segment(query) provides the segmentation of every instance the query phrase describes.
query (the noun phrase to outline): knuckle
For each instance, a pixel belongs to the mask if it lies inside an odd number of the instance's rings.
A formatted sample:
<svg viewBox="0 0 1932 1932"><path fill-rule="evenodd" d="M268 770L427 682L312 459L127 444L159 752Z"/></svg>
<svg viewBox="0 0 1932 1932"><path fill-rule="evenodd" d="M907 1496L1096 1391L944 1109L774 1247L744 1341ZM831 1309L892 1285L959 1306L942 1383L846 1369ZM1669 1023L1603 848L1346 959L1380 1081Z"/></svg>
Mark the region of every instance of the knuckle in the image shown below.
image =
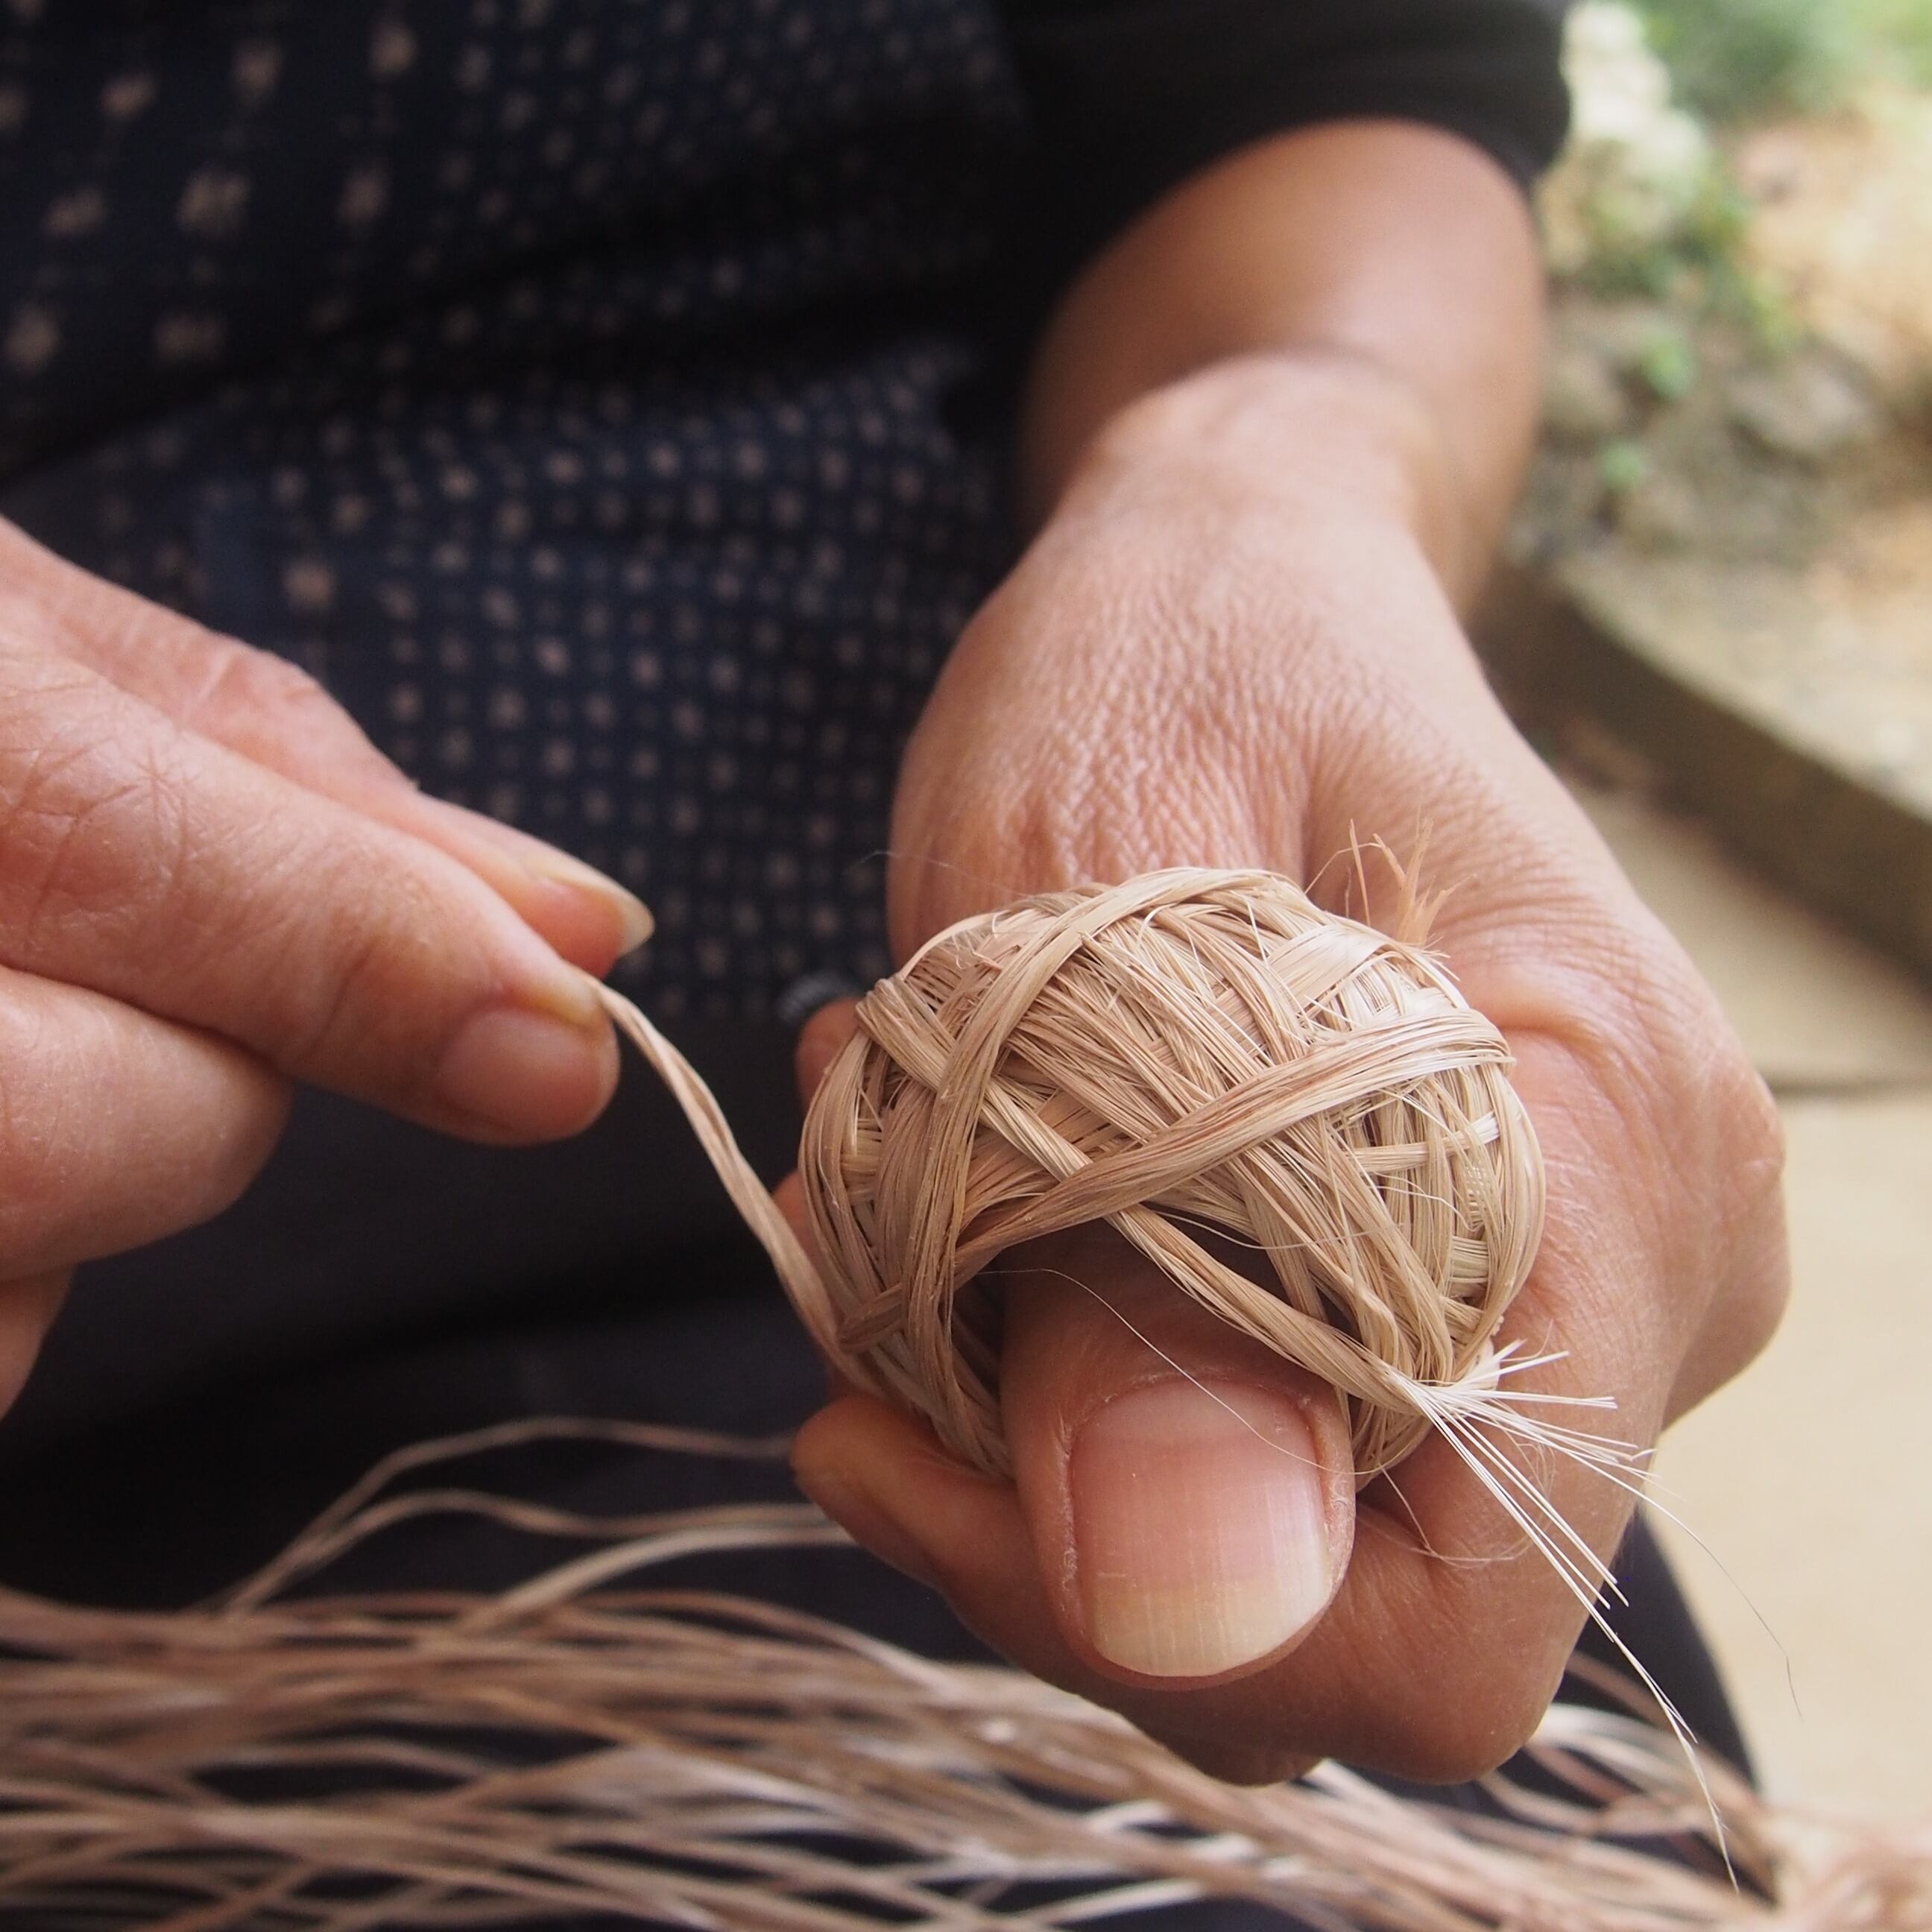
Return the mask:
<svg viewBox="0 0 1932 1932"><path fill-rule="evenodd" d="M1735 1152L1748 1146L1752 1162L1760 1164L1778 1146L1778 1121L1742 1043L1716 998L1682 950L1647 915L1634 918L1609 905L1586 908L1563 941L1570 958L1582 963L1580 976L1564 975L1550 1004L1548 1030L1566 1044L1588 1076L1588 1089L1602 1096L1621 1138L1700 1191L1736 1167Z"/></svg>
<svg viewBox="0 0 1932 1932"><path fill-rule="evenodd" d="M1746 1206L1756 1207L1780 1196L1788 1151L1783 1118L1769 1085L1747 1062L1732 1066L1729 1090L1720 1102L1729 1118L1732 1172Z"/></svg>
<svg viewBox="0 0 1932 1932"><path fill-rule="evenodd" d="M1682 1223L1702 1252L1700 1271L1713 1282L1729 1275L1738 1258L1763 1248L1766 1227L1780 1220L1786 1151L1784 1124L1774 1097L1712 994L1687 967L1684 975L1693 982L1670 1012L1671 1025L1655 1027L1656 1058L1640 1071L1654 1133L1669 1147Z"/></svg>
<svg viewBox="0 0 1932 1932"><path fill-rule="evenodd" d="M412 1094L430 1078L434 1061L464 989L452 979L437 994L420 970L440 934L448 938L448 916L428 880L351 833L331 853L326 866L302 880L298 891L281 896L289 909L278 929L263 937L265 976L270 983L262 1022L267 1048L278 1064L306 1071L357 1070L376 1079L385 1092Z"/></svg>
<svg viewBox="0 0 1932 1932"><path fill-rule="evenodd" d="M218 733L222 727L255 724L271 716L302 722L321 712L337 715L338 708L314 676L295 663L232 639L210 634L205 642L206 673L200 683L190 692L183 707L182 722L195 729Z"/></svg>
<svg viewBox="0 0 1932 1932"><path fill-rule="evenodd" d="M1595 983L1592 992L1599 1017L1593 1040L1606 1077L1635 1090L1645 1105L1654 1109L1670 1107L1696 1070L1718 1058L1728 1040L1729 1028L1689 964L1664 937L1617 926L1606 920L1596 946Z"/></svg>
<svg viewBox="0 0 1932 1932"><path fill-rule="evenodd" d="M172 897L191 842L188 800L181 777L158 756L128 754L98 740L83 714L71 728L0 758L0 883L14 944L31 949L76 916L123 933L139 930Z"/></svg>
<svg viewBox="0 0 1932 1932"><path fill-rule="evenodd" d="M338 935L326 957L310 971L295 970L290 982L303 996L276 1030L280 1037L281 1052L292 1064L308 1066L332 1063L367 1027L369 1012L380 1009L380 988L386 950L381 932L366 923L358 923ZM292 935L290 952L302 943L302 936Z"/></svg>
<svg viewBox="0 0 1932 1932"><path fill-rule="evenodd" d="M351 757L388 771L388 764L328 690L309 671L290 660L228 638L208 633L202 640L205 674L177 708L176 715L187 728L254 755L278 746L326 750L332 758Z"/></svg>

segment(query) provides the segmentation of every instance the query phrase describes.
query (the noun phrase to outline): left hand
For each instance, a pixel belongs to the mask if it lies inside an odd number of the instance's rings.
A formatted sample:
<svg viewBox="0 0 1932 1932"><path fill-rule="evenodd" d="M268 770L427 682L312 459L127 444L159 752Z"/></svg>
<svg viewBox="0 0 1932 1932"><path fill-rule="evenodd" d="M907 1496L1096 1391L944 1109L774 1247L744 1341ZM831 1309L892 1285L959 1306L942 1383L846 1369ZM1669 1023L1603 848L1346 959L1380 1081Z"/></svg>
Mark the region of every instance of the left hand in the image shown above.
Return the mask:
<svg viewBox="0 0 1932 1932"><path fill-rule="evenodd" d="M1549 1166L1550 1221L1538 1265L1503 1331L1564 1358L1526 1385L1617 1400L1613 1432L1642 1444L1747 1362L1771 1332L1785 1293L1776 1115L1733 1034L1682 952L1639 902L1585 818L1498 709L1415 533L1375 484L1378 440L1400 432L1400 412L1367 371L1262 359L1223 366L1129 409L1096 442L1042 534L961 639L907 754L896 806L890 912L899 956L952 921L1030 892L1175 865L1270 867L1340 905L1351 874L1327 863L1357 836L1406 847L1426 826L1430 884L1453 889L1432 936L1472 1002L1504 1029ZM1214 1321L1104 1228L1088 1228L1010 1257L1000 1398L1017 1481L994 1482L951 1461L924 1427L859 1394L840 1395L800 1432L794 1460L801 1484L863 1544L941 1588L969 1626L1036 1673L1111 1705L1196 1763L1232 1778L1276 1778L1326 1756L1426 1779L1460 1779L1490 1768L1524 1741L1555 1690L1584 1612L1447 1446L1435 1441L1357 1496L1344 1414L1334 1393ZM1533 1472L1570 1523L1606 1559L1626 1526L1630 1498L1590 1471L1556 1466ZM850 1029L849 1006L815 1018L800 1048L808 1088Z"/></svg>

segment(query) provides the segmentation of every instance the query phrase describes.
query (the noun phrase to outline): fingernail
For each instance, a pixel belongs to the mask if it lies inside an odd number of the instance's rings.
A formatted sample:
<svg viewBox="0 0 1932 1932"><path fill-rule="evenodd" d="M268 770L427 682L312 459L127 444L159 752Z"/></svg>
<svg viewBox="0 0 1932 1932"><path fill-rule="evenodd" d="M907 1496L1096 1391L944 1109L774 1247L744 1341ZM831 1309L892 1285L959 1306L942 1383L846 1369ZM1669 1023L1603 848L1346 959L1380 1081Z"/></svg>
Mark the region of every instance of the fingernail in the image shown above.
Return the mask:
<svg viewBox="0 0 1932 1932"><path fill-rule="evenodd" d="M617 957L625 956L646 943L655 929L652 916L642 901L610 878L567 854L540 848L536 852L521 854L524 867L545 885L592 896L604 904L616 916L618 932Z"/></svg>
<svg viewBox="0 0 1932 1932"><path fill-rule="evenodd" d="M1315 1438L1300 1408L1291 1398L1252 1387L1166 1380L1133 1389L1102 1408L1078 1432L1072 1446L1070 1472L1077 1588L1089 1642L1112 1663L1151 1676L1211 1676L1270 1654L1309 1623L1326 1605L1334 1583L1325 1486Z"/></svg>
<svg viewBox="0 0 1932 1932"><path fill-rule="evenodd" d="M540 839L478 812L433 798L419 797L416 808L437 820L446 838L452 836L472 856L479 868L504 890L505 875L499 868L508 866L546 890L592 898L613 918L617 936L616 956L622 956L646 941L654 929L654 920L644 902L616 880Z"/></svg>
<svg viewBox="0 0 1932 1932"><path fill-rule="evenodd" d="M512 1006L489 1007L470 1019L446 1050L436 1076L435 1095L443 1106L478 1125L518 1138L542 1138L569 1132L586 1124L602 1105L615 1077L615 1053L610 1031L593 1004L586 1022L568 1012L560 1015Z"/></svg>
<svg viewBox="0 0 1932 1932"><path fill-rule="evenodd" d="M920 1546L897 1522L880 1509L872 1499L842 1478L824 1472L806 1472L794 1468L794 1478L811 1501L872 1554L914 1580L933 1588L940 1588L940 1579Z"/></svg>

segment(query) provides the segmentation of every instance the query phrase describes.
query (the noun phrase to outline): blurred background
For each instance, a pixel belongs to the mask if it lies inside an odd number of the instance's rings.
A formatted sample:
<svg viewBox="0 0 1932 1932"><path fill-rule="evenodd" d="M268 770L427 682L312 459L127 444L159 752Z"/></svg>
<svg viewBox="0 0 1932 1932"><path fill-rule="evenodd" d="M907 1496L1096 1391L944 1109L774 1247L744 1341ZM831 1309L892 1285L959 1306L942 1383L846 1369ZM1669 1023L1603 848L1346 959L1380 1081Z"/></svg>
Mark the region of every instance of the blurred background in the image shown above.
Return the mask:
<svg viewBox="0 0 1932 1932"><path fill-rule="evenodd" d="M1499 684L1724 999L1780 1102L1788 1132L1796 1294L1780 1339L1747 1376L1673 1430L1659 1456L1656 1494L1684 1527L1665 1526L1774 1792L1885 1816L1932 1813L1932 0L1587 0L1570 17L1566 62L1576 100L1572 145L1544 191L1542 214L1556 292L1543 448L1482 634Z"/></svg>

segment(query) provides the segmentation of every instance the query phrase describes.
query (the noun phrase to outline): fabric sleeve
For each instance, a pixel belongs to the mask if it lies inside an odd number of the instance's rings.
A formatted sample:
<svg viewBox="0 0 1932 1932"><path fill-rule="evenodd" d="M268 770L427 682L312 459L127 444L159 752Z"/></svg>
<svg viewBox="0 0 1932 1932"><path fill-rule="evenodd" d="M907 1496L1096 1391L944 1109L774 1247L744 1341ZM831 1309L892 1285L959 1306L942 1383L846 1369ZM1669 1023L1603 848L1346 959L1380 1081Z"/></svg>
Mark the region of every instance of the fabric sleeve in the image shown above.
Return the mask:
<svg viewBox="0 0 1932 1932"><path fill-rule="evenodd" d="M1392 116L1447 128L1482 147L1526 188L1554 156L1568 130L1568 103L1558 62L1564 0L1005 0L1016 62L1035 121L1046 201L1037 216L1061 261L1082 256L1181 179L1244 145L1278 132L1336 119Z"/></svg>

